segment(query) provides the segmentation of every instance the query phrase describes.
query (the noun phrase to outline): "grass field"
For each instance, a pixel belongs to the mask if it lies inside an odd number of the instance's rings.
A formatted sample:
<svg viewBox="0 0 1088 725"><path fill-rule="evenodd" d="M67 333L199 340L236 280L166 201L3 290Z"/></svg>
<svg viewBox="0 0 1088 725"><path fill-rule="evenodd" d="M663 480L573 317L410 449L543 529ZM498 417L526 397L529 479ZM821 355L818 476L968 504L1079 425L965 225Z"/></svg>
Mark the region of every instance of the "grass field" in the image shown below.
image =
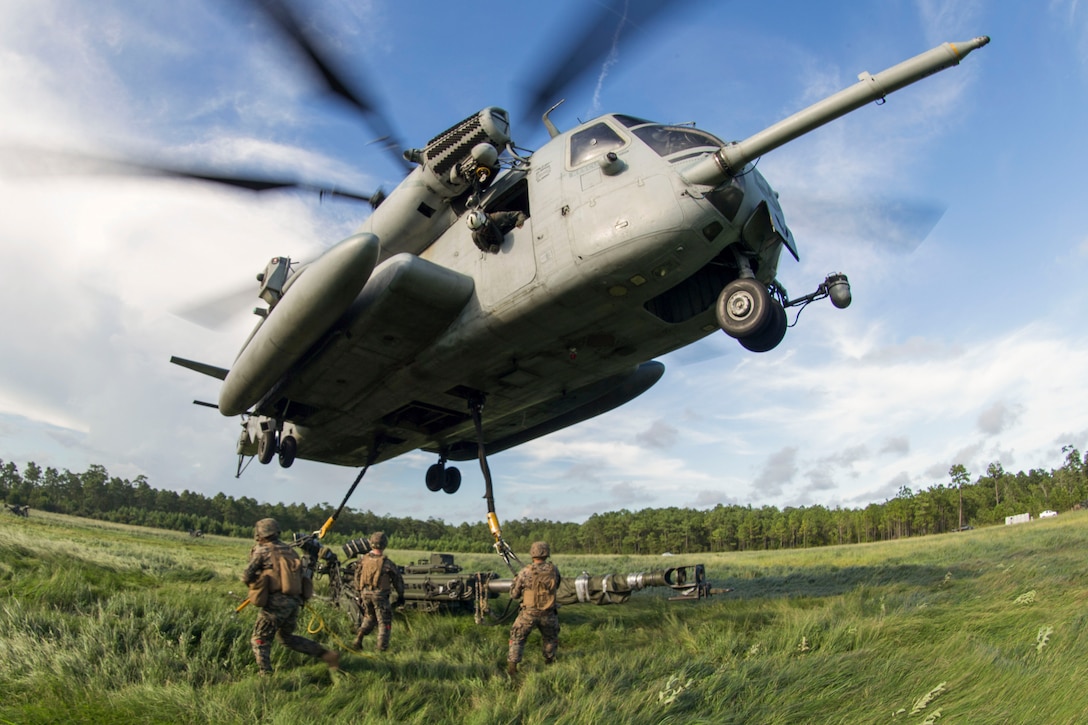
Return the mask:
<svg viewBox="0 0 1088 725"><path fill-rule="evenodd" d="M559 661L545 670L533 633L516 687L503 674L508 626L475 625L472 616L397 614L389 653L344 654L343 673L334 679L323 664L274 645L275 676L259 678L248 643L255 613L233 611L244 594L237 578L248 554L249 542L121 526L31 511L30 519L0 516L0 723L601 723L1088 723L1088 608L1085 552L1088 547L1088 511L1035 522L888 543L777 552L753 552L686 557L554 557L563 574L629 572L702 562L715 584L734 591L696 603L669 603L661 590L640 591L624 606L564 606ZM311 636L337 649L352 639L350 624L341 612L315 600L300 626L320 630ZM496 556L457 557L467 570L504 570ZM402 565L427 554L392 550L389 554Z"/></svg>

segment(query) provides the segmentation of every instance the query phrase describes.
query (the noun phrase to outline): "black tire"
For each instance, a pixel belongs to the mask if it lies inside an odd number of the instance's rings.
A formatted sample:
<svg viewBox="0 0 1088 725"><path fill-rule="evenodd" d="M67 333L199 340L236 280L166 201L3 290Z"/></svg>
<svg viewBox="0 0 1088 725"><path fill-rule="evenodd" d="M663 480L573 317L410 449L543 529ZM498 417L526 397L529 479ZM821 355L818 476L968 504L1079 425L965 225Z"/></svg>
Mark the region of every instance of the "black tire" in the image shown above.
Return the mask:
<svg viewBox="0 0 1088 725"><path fill-rule="evenodd" d="M445 468L444 482L441 489L448 494L454 494L460 487L462 478L459 469L455 467Z"/></svg>
<svg viewBox="0 0 1088 725"><path fill-rule="evenodd" d="M749 337L761 330L767 324L771 314L771 298L766 286L752 278L736 279L727 285L721 292L715 305L715 312L719 326L726 334L737 339Z"/></svg>
<svg viewBox="0 0 1088 725"><path fill-rule="evenodd" d="M769 351L778 346L784 338L788 325L787 315L782 305L776 300L772 300L770 318L767 323L766 327L749 337L737 340L743 347L752 352L760 353Z"/></svg>
<svg viewBox="0 0 1088 725"><path fill-rule="evenodd" d="M292 436L289 435L282 438L279 445L278 456L279 454L279 463L282 468L289 468L294 463L297 453L297 440Z"/></svg>
<svg viewBox="0 0 1088 725"><path fill-rule="evenodd" d="M445 466L439 462L429 467L425 475L425 481L427 489L432 492L436 492L442 489L445 479Z"/></svg>
<svg viewBox="0 0 1088 725"><path fill-rule="evenodd" d="M261 464L269 464L275 456L277 451L276 438L276 432L273 430L268 430L263 433L258 440L258 450L257 457Z"/></svg>

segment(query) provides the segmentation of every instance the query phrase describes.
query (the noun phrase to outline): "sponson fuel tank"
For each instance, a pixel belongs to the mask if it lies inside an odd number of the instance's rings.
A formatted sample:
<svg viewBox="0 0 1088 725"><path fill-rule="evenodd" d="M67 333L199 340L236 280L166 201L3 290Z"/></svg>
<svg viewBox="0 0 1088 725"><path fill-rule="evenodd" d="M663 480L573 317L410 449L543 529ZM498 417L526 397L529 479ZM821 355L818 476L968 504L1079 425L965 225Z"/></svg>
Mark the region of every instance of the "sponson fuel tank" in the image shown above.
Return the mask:
<svg viewBox="0 0 1088 725"><path fill-rule="evenodd" d="M374 234L360 233L345 239L302 270L289 282L281 300L273 307L242 350L225 379L220 392L218 407L223 416L232 416L244 412L259 401L270 389L329 328L353 302L371 275L379 256L379 240Z"/></svg>

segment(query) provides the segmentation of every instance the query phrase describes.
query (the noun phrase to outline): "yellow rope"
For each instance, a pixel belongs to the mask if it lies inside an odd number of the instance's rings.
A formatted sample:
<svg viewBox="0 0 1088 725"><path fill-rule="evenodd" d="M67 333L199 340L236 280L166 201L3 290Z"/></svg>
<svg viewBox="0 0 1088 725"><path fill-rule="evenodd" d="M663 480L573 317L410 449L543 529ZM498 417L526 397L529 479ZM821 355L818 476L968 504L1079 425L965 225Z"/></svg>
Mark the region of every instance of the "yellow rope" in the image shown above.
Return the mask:
<svg viewBox="0 0 1088 725"><path fill-rule="evenodd" d="M357 650L348 645L333 632L327 625L315 608L309 606L309 603L304 603L303 607L311 612L311 618L307 626L307 633L312 635L317 634L324 630L329 633L329 637L343 649L354 654L360 655L364 654L361 650Z"/></svg>

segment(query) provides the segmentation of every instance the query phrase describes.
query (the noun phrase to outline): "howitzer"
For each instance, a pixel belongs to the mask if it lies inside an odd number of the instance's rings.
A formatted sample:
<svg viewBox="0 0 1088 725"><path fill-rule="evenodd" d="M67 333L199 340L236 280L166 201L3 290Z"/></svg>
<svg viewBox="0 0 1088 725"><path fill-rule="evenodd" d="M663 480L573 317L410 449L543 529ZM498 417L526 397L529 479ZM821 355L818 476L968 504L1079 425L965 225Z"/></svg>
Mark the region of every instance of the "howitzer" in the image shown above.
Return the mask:
<svg viewBox="0 0 1088 725"><path fill-rule="evenodd" d="M428 611L451 610L473 610L479 622L490 611L488 601L510 592L514 579L502 578L494 572L463 573L463 567L455 563L453 554L436 554L414 564L401 567L404 581L404 600L397 603L400 608ZM706 581L704 564L696 564L636 573L593 576L586 572L573 577L564 577L555 596L560 605L590 603L601 605L626 603L634 592L651 587L668 587L676 593L669 601L685 601L696 600L728 591L714 588ZM359 616L354 580L354 560L341 568L339 585L347 600L356 603L347 609L354 620ZM344 545L345 554L350 557L364 553L369 547L364 540L354 540Z"/></svg>

